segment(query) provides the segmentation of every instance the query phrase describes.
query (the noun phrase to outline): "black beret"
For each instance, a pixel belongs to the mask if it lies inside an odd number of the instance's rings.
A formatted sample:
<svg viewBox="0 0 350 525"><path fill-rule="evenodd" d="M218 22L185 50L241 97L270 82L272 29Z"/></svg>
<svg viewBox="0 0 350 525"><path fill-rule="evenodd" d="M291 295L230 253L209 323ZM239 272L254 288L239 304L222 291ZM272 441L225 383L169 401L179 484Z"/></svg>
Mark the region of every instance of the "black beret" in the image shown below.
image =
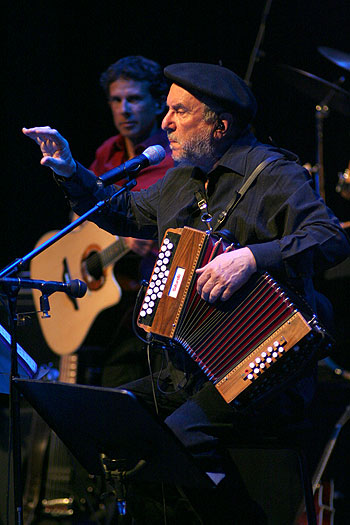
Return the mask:
<svg viewBox="0 0 350 525"><path fill-rule="evenodd" d="M254 117L257 109L256 99L247 85L240 77L230 70L222 66L218 65L202 63L180 63L167 66L164 70L164 75L174 83L185 89L198 98L198 95L204 95L205 101L209 107L211 100L214 105L219 105L222 109L232 111L245 124L249 123Z"/></svg>

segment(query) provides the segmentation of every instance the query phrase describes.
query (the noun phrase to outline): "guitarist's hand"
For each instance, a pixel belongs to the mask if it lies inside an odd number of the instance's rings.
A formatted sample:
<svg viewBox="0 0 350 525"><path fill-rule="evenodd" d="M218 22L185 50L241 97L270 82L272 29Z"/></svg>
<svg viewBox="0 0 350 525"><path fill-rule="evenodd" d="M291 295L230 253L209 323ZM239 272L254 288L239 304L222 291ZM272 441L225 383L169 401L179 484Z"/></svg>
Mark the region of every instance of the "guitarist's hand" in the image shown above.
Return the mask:
<svg viewBox="0 0 350 525"><path fill-rule="evenodd" d="M154 242L155 241L149 240L130 238L124 238L124 240L129 249L138 255L142 257L144 257L149 254L152 249Z"/></svg>
<svg viewBox="0 0 350 525"><path fill-rule="evenodd" d="M40 147L43 157L41 160L41 164L52 169L57 175L68 178L76 171L76 164L73 158L67 141L58 131L47 126L44 127L24 128L23 127L22 132L37 143Z"/></svg>

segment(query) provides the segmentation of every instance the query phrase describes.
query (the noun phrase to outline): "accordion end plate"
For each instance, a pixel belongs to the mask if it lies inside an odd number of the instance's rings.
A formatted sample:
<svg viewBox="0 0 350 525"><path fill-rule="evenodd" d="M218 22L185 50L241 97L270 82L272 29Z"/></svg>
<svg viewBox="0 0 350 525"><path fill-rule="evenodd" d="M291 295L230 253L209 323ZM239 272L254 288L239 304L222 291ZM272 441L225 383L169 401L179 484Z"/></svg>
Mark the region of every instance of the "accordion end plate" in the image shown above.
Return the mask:
<svg viewBox="0 0 350 525"><path fill-rule="evenodd" d="M311 332L311 328L299 311L293 314L293 316L261 344L256 348L223 378L214 385L228 404L234 400L247 388L252 385L261 383L264 377L269 375L269 371L274 368L275 363L283 361L287 361L286 357L290 351L298 351L297 343Z"/></svg>

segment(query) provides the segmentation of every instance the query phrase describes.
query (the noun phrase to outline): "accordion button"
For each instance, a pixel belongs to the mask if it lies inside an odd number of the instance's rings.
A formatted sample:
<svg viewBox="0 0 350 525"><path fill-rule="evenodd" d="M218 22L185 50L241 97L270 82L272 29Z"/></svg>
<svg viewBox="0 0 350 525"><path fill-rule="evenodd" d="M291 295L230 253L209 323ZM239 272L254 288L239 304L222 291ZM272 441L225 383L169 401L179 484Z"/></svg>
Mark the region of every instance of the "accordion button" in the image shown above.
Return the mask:
<svg viewBox="0 0 350 525"><path fill-rule="evenodd" d="M174 246L173 243L169 242L167 246L167 247L170 251L173 247Z"/></svg>
<svg viewBox="0 0 350 525"><path fill-rule="evenodd" d="M267 355L266 352L262 352L261 356L263 360L264 359L268 356Z"/></svg>
<svg viewBox="0 0 350 525"><path fill-rule="evenodd" d="M272 353L273 349L272 346L270 346L267 348L267 352L269 353Z"/></svg>
<svg viewBox="0 0 350 525"><path fill-rule="evenodd" d="M254 368L255 367L255 363L253 362L249 364L250 368Z"/></svg>
<svg viewBox="0 0 350 525"><path fill-rule="evenodd" d="M277 358L278 357L278 353L277 352L273 352L272 355L272 357Z"/></svg>
<svg viewBox="0 0 350 525"><path fill-rule="evenodd" d="M260 373L260 369L259 368L255 368L254 371L255 374L259 374Z"/></svg>
<svg viewBox="0 0 350 525"><path fill-rule="evenodd" d="M249 373L247 377L249 380L253 380L254 379L254 375L250 373L250 375Z"/></svg>
<svg viewBox="0 0 350 525"><path fill-rule="evenodd" d="M266 361L268 364L272 362L271 356L270 358L269 356L266 360Z"/></svg>
<svg viewBox="0 0 350 525"><path fill-rule="evenodd" d="M144 310L143 309L140 313L140 317L145 317L146 315L146 311Z"/></svg>
<svg viewBox="0 0 350 525"><path fill-rule="evenodd" d="M153 310L152 308L148 308L147 310L147 314L150 315L152 314Z"/></svg>

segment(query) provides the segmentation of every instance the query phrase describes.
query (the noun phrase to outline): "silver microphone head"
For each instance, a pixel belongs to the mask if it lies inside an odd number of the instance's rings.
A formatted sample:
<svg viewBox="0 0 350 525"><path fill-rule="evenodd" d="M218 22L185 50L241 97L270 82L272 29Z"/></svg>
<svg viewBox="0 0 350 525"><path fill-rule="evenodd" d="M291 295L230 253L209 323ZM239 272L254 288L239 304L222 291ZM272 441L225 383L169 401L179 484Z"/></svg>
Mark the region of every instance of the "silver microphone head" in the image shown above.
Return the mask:
<svg viewBox="0 0 350 525"><path fill-rule="evenodd" d="M149 165L154 165L158 164L165 158L166 154L165 150L162 146L158 145L154 145L149 147L143 152L144 157L145 155L149 161Z"/></svg>

